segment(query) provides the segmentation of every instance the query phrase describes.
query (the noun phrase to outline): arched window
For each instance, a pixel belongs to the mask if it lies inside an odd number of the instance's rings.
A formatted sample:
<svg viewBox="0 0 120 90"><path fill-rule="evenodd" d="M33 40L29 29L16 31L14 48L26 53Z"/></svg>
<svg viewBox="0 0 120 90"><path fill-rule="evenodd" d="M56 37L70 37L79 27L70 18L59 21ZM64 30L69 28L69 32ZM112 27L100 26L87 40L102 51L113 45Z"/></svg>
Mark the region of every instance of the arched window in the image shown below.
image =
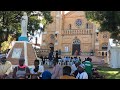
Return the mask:
<svg viewBox="0 0 120 90"><path fill-rule="evenodd" d="M102 56L104 56L104 52L102 52Z"/></svg>
<svg viewBox="0 0 120 90"><path fill-rule="evenodd" d="M107 50L107 44L105 43L106 44L102 44L102 50Z"/></svg>
<svg viewBox="0 0 120 90"><path fill-rule="evenodd" d="M98 36L99 33L97 31L96 35Z"/></svg>
<svg viewBox="0 0 120 90"><path fill-rule="evenodd" d="M103 38L107 38L107 34L105 34L104 33Z"/></svg>
<svg viewBox="0 0 120 90"><path fill-rule="evenodd" d="M89 25L90 24L86 23L86 29L89 29Z"/></svg>
<svg viewBox="0 0 120 90"><path fill-rule="evenodd" d="M86 23L86 29L93 29L93 24L91 23Z"/></svg>
<svg viewBox="0 0 120 90"><path fill-rule="evenodd" d="M107 53L106 51L106 55L107 57Z"/></svg>
<svg viewBox="0 0 120 90"><path fill-rule="evenodd" d="M50 42L49 47L54 47L54 45L55 44L51 43Z"/></svg>
<svg viewBox="0 0 120 90"><path fill-rule="evenodd" d="M80 44L80 40L79 39L75 39L73 42L73 44Z"/></svg>

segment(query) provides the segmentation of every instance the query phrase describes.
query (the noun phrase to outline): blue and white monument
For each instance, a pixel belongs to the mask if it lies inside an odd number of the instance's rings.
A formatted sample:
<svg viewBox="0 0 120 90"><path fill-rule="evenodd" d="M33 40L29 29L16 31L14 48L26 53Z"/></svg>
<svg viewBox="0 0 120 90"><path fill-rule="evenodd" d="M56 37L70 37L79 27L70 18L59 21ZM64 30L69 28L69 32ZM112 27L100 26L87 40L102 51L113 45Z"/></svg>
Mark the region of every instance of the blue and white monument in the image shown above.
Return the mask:
<svg viewBox="0 0 120 90"><path fill-rule="evenodd" d="M34 61L37 57L36 53L32 45L32 43L28 42L27 32L28 18L27 14L25 11L24 13L21 20L21 30L22 32L20 37L18 37L18 41L15 41L7 56L7 60L11 61L12 65L18 65L18 62L20 57L24 57L25 61L25 65L29 66L34 65Z"/></svg>
<svg viewBox="0 0 120 90"><path fill-rule="evenodd" d="M28 41L27 34L27 29L28 21L28 17L26 12L24 12L22 17L21 20L21 27L22 33L20 37L19 36L18 41Z"/></svg>

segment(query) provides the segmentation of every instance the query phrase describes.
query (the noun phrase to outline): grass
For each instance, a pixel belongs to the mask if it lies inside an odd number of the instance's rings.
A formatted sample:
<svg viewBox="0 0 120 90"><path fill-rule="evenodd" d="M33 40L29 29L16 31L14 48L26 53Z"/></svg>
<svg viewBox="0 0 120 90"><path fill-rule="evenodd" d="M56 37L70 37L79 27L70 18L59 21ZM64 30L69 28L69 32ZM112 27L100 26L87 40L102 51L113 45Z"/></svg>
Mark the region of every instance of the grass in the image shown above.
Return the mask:
<svg viewBox="0 0 120 90"><path fill-rule="evenodd" d="M115 69L103 66L99 66L96 68L100 69L97 71L101 74L99 75L104 75L106 79L120 79L120 69Z"/></svg>

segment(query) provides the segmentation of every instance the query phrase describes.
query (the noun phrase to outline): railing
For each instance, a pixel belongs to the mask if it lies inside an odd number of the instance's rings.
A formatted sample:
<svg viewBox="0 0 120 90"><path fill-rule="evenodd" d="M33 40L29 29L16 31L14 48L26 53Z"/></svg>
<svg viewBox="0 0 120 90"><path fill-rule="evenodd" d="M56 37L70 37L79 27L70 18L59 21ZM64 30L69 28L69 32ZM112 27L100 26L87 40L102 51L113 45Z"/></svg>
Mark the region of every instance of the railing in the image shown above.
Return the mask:
<svg viewBox="0 0 120 90"><path fill-rule="evenodd" d="M61 55L69 55L67 56L71 55L71 52L61 52Z"/></svg>
<svg viewBox="0 0 120 90"><path fill-rule="evenodd" d="M87 30L89 29L83 30L74 29L70 30L63 30L62 33L63 35L67 35L65 34L69 35L73 34L71 35L76 34L74 35L79 34L86 34L91 35L92 31L93 30Z"/></svg>
<svg viewBox="0 0 120 90"><path fill-rule="evenodd" d="M86 56L95 55L95 53L92 53L92 54L89 52L82 52L81 55ZM75 56L73 55L72 54L72 52L61 52L61 55L68 56L66 55L70 56L72 56L70 55ZM78 54L78 56L79 56L79 55Z"/></svg>
<svg viewBox="0 0 120 90"><path fill-rule="evenodd" d="M82 52L81 55L86 56L95 55L95 53L92 53L92 54L89 52Z"/></svg>

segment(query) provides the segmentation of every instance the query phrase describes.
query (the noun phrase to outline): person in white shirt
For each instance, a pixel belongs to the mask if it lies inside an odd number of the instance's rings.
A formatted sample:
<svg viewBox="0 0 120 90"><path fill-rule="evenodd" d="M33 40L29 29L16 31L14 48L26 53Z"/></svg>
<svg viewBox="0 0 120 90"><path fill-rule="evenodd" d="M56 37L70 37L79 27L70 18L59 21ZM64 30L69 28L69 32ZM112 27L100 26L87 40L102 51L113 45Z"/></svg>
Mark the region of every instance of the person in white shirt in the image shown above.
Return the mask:
<svg viewBox="0 0 120 90"><path fill-rule="evenodd" d="M76 79L88 79L88 75L85 71L85 69L84 71L85 67L84 64L82 64L78 66L78 73L76 77Z"/></svg>
<svg viewBox="0 0 120 90"><path fill-rule="evenodd" d="M78 69L77 68L80 64L79 60L77 60L74 62L76 63L71 66L72 72L71 70L71 75L75 73L74 72Z"/></svg>
<svg viewBox="0 0 120 90"><path fill-rule="evenodd" d="M31 72L31 78L34 79L38 79L42 77L42 73L44 72L44 67L41 65L39 65L39 60L35 60L34 63L34 68L32 68L30 72Z"/></svg>

